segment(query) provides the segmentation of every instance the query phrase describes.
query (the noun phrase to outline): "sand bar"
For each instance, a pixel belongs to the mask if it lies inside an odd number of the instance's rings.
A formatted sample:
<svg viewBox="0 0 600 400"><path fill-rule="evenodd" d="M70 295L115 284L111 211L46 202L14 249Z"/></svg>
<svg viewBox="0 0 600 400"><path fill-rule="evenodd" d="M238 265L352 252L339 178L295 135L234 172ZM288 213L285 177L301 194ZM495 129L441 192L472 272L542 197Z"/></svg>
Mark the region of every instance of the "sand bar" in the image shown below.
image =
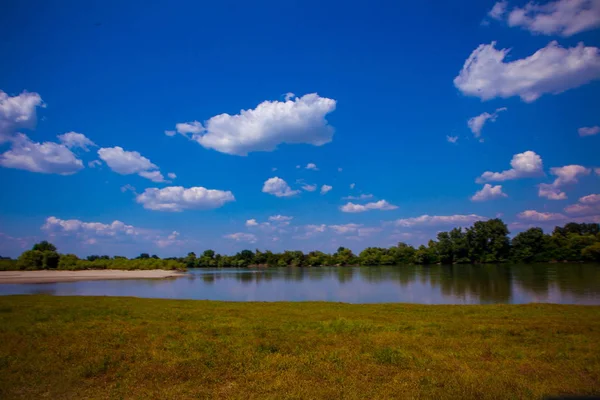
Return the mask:
<svg viewBox="0 0 600 400"><path fill-rule="evenodd" d="M130 279L158 279L183 276L186 273L176 271L158 270L93 270L71 271L57 271L42 270L38 271L0 271L0 284L21 283L38 283L67 282L89 280Z"/></svg>

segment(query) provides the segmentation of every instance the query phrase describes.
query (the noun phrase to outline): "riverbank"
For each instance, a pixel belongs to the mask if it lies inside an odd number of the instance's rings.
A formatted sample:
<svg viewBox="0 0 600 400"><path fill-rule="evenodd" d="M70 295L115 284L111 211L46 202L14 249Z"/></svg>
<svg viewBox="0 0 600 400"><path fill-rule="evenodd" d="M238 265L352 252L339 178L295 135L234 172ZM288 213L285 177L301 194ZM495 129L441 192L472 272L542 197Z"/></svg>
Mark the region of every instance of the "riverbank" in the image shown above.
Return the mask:
<svg viewBox="0 0 600 400"><path fill-rule="evenodd" d="M455 399L537 398L560 395L600 395L600 307L539 304L516 306L430 306L402 304L356 305L333 303L242 303L102 297L37 296L0 296L0 398L56 398L69 399L92 398L270 398L361 399L426 398Z"/></svg>
<svg viewBox="0 0 600 400"><path fill-rule="evenodd" d="M35 271L0 271L0 284L23 283L42 283L65 282L92 280L131 279L159 279L182 276L182 272L170 270L102 270L65 271L49 270L37 270Z"/></svg>

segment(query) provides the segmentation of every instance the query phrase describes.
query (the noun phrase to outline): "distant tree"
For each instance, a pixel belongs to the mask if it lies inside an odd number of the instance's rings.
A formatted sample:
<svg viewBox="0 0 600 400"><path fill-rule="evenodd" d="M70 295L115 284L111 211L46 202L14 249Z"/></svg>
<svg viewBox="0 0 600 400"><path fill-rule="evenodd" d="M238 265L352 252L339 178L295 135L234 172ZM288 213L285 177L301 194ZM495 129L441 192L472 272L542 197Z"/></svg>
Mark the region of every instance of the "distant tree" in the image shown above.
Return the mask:
<svg viewBox="0 0 600 400"><path fill-rule="evenodd" d="M45 252L43 251L49 251L56 252L56 247L52 244L45 240L33 245L32 251L33 250Z"/></svg>
<svg viewBox="0 0 600 400"><path fill-rule="evenodd" d="M156 255L154 254L150 257L153 259L158 259L160 258Z"/></svg>
<svg viewBox="0 0 600 400"><path fill-rule="evenodd" d="M582 250L582 258L587 261L591 261L600 262L600 242L596 242L596 243L590 245L586 247Z"/></svg>
<svg viewBox="0 0 600 400"><path fill-rule="evenodd" d="M141 259L149 259L150 257L151 256L147 253L142 253L136 258Z"/></svg>
<svg viewBox="0 0 600 400"><path fill-rule="evenodd" d="M203 252L202 256L211 259L213 259L215 255L215 251L210 249L208 249Z"/></svg>
<svg viewBox="0 0 600 400"><path fill-rule="evenodd" d="M72 254L68 254L64 255L61 255L58 265L58 269L70 270L75 269L76 266L79 259L76 255Z"/></svg>
<svg viewBox="0 0 600 400"><path fill-rule="evenodd" d="M43 254L43 268L46 269L55 269L57 268L59 264L60 256L57 252L53 251L44 251Z"/></svg>
<svg viewBox="0 0 600 400"><path fill-rule="evenodd" d="M541 228L531 228L516 235L512 240L512 256L513 260L518 261L527 262L527 263L543 259L544 257L546 240L543 232Z"/></svg>
<svg viewBox="0 0 600 400"><path fill-rule="evenodd" d="M339 247L334 255L333 254L332 260L335 265L352 265L357 263L357 258L351 250L347 248L343 247Z"/></svg>
<svg viewBox="0 0 600 400"><path fill-rule="evenodd" d="M37 250L29 250L24 252L18 257L17 262L18 268L22 270L31 269L42 269L44 264L44 252Z"/></svg>
<svg viewBox="0 0 600 400"><path fill-rule="evenodd" d="M510 241L508 237L509 232L505 223L501 220L496 218L486 221L476 221L472 227L467 229L466 237L469 250L469 257L472 262L495 263L507 260L510 250Z"/></svg>

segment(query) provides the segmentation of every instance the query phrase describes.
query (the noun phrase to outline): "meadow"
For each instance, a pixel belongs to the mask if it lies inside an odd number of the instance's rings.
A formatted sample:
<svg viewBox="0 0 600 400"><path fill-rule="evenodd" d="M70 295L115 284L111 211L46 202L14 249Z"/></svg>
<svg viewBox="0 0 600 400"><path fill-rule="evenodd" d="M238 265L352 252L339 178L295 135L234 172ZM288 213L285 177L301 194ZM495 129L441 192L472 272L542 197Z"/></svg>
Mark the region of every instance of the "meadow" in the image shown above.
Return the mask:
<svg viewBox="0 0 600 400"><path fill-rule="evenodd" d="M226 399L319 399L460 398L465 399L538 398L563 395L600 395L600 307L544 304L467 306L396 304L359 305L305 302L245 303L147 299L120 297L69 297L33 295L0 297L0 399L56 398L67 399L106 399L110 398L153 399L221 398Z"/></svg>

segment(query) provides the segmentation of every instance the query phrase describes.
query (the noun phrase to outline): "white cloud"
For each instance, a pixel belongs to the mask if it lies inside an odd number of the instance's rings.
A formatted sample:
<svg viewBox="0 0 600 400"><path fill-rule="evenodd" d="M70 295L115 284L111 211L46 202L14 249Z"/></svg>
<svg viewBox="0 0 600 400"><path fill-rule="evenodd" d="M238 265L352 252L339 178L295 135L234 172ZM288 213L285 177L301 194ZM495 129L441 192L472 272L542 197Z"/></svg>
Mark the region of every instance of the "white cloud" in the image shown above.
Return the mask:
<svg viewBox="0 0 600 400"><path fill-rule="evenodd" d="M540 212L533 210L527 210L522 212L517 215L519 219L525 220L536 221L555 221L564 220L566 217L562 214L558 213L554 213Z"/></svg>
<svg viewBox="0 0 600 400"><path fill-rule="evenodd" d="M101 161L97 160L93 160L89 162L88 163L88 167L93 168L97 167L95 166L100 166L102 165Z"/></svg>
<svg viewBox="0 0 600 400"><path fill-rule="evenodd" d="M514 155L510 163L512 168L501 172L492 172L488 171L483 173L475 182L479 183L498 181L503 181L521 178L538 176L543 175L543 166L541 157L532 151L528 151Z"/></svg>
<svg viewBox="0 0 600 400"><path fill-rule="evenodd" d="M89 151L88 147L96 147L97 145L83 134L74 132L68 132L58 136L59 141L67 147L70 148L80 148L86 151Z"/></svg>
<svg viewBox="0 0 600 400"><path fill-rule="evenodd" d="M594 29L600 26L600 1L596 0L558 0L540 4L532 2L527 3L523 8L515 7L508 15L508 25L512 27L520 27L529 31L535 34L554 35L558 35L568 37L578 33Z"/></svg>
<svg viewBox="0 0 600 400"><path fill-rule="evenodd" d="M295 239L307 239L317 234L325 232L325 231L327 227L325 224L315 225L316 224L312 224L310 225L306 225L300 228L305 232L302 235L298 235L293 237Z"/></svg>
<svg viewBox="0 0 600 400"><path fill-rule="evenodd" d="M147 235L151 231L133 227L135 226L124 224L123 222L116 220L108 224L97 222L85 222L76 219L64 220L52 216L47 218L45 223L41 228L51 236L62 235L70 235L75 236L90 243L94 243L100 238L105 238L122 239L126 237L137 237L141 235Z"/></svg>
<svg viewBox="0 0 600 400"><path fill-rule="evenodd" d="M363 205L350 202L340 207L341 211L349 213L354 213L365 212L371 210L380 210L384 211L397 209L398 207L389 203L385 200L378 200L380 201L368 203Z"/></svg>
<svg viewBox="0 0 600 400"><path fill-rule="evenodd" d="M238 242L244 242L253 243L257 242L257 238L256 235L249 233L237 232L239 233L234 233L226 235L223 237L225 238L237 241Z"/></svg>
<svg viewBox="0 0 600 400"><path fill-rule="evenodd" d="M0 165L7 168L21 169L33 172L51 174L70 175L75 173L84 168L82 161L75 156L72 151L62 144L51 142L37 143L30 140L26 135L20 133L8 139L11 143L11 148L0 155Z"/></svg>
<svg viewBox="0 0 600 400"><path fill-rule="evenodd" d="M277 222L288 222L292 220L294 218L290 216L278 215L273 215L275 216L271 216L267 219L270 221Z"/></svg>
<svg viewBox="0 0 600 400"><path fill-rule="evenodd" d="M250 219L246 221L245 225L248 227L252 227L257 226L259 225L256 219Z"/></svg>
<svg viewBox="0 0 600 400"><path fill-rule="evenodd" d="M121 191L121 192L126 193L124 192L130 191L135 194L137 195L136 188L133 186L129 184L127 184L120 187Z"/></svg>
<svg viewBox="0 0 600 400"><path fill-rule="evenodd" d="M590 194L579 199L578 203L565 207L565 212L569 214L587 216L591 215L600 214L600 194Z"/></svg>
<svg viewBox="0 0 600 400"><path fill-rule="evenodd" d="M354 189L355 187L355 183L352 183L349 185L350 189Z"/></svg>
<svg viewBox="0 0 600 400"><path fill-rule="evenodd" d="M297 194L301 191L297 190L292 190L286 182L286 181L278 177L273 177L265 181L262 190L262 192L270 194L279 197L289 197Z"/></svg>
<svg viewBox="0 0 600 400"><path fill-rule="evenodd" d="M502 18L506 12L507 6L507 1L500 1L496 3L495 4L492 9L488 12L488 16L489 16L494 19L498 20L502 19Z"/></svg>
<svg viewBox="0 0 600 400"><path fill-rule="evenodd" d="M134 174L140 172L154 169L158 169L158 167L145 157L142 156L139 152L133 151L125 151L122 147L117 146L110 148L99 148L98 153L99 157L115 172L124 175Z"/></svg>
<svg viewBox="0 0 600 400"><path fill-rule="evenodd" d="M216 115L205 122L203 127L200 122L195 121L191 123L177 124L177 131L184 134L191 133L191 138L207 149L213 149L226 154L245 156L250 152L265 151L273 151L281 144L308 144L319 146L331 142L334 130L325 119L326 115L334 111L336 106L336 100L322 97L315 93L283 101L264 101L254 109L244 110L235 115L224 114Z"/></svg>
<svg viewBox="0 0 600 400"><path fill-rule="evenodd" d="M164 131L165 135L170 136L174 136L177 132L173 130L166 130Z"/></svg>
<svg viewBox="0 0 600 400"><path fill-rule="evenodd" d="M591 136L600 133L600 126L594 126L592 127L582 127L578 129L578 134L583 137L586 136Z"/></svg>
<svg viewBox="0 0 600 400"><path fill-rule="evenodd" d="M305 168L305 169L318 171L318 168L317 168L316 164L312 163L308 163Z"/></svg>
<svg viewBox="0 0 600 400"><path fill-rule="evenodd" d="M167 175L169 179L176 179L177 177L177 175L176 174L171 172L172 173L168 173Z"/></svg>
<svg viewBox="0 0 600 400"><path fill-rule="evenodd" d="M589 194L591 195L584 196L579 199L579 202L583 204L600 204L600 194Z"/></svg>
<svg viewBox="0 0 600 400"><path fill-rule="evenodd" d="M304 184L302 187L303 190L310 192L312 192L316 190L317 186L316 184L310 185L312 184Z"/></svg>
<svg viewBox="0 0 600 400"><path fill-rule="evenodd" d="M166 182L161 172L157 170L152 170L154 171L142 171L138 173L138 175L145 178L157 183Z"/></svg>
<svg viewBox="0 0 600 400"><path fill-rule="evenodd" d="M358 196L352 196L352 195L341 198L344 200L364 200L368 199L373 198L373 195L371 194L362 194Z"/></svg>
<svg viewBox="0 0 600 400"><path fill-rule="evenodd" d="M194 134L199 134L203 132L204 128L201 123L197 121L192 121L194 122L182 123L177 123L176 125L176 129L177 133L179 133L183 135ZM168 135L171 136L173 135Z"/></svg>
<svg viewBox="0 0 600 400"><path fill-rule="evenodd" d="M115 172L124 175L137 174L154 182L165 182L164 177L158 170L158 166L154 164L147 158L143 156L137 151L127 151L120 147L116 146L111 148L99 148L98 153L99 157Z"/></svg>
<svg viewBox="0 0 600 400"><path fill-rule="evenodd" d="M557 178L550 184L543 183L537 186L539 187L538 194L540 197L544 197L551 200L562 200L567 198L566 194L561 189L564 185L578 182L578 177L588 175L590 174L591 169L578 165L569 165L567 166L550 168L550 174L557 176Z"/></svg>
<svg viewBox="0 0 600 400"><path fill-rule="evenodd" d="M556 187L551 184L539 184L538 187L538 193L539 197L543 197L552 200L563 200L567 198L566 194Z"/></svg>
<svg viewBox="0 0 600 400"><path fill-rule="evenodd" d="M331 189L332 191L333 187L329 185L323 184L325 185L322 185L320 192L322 195L328 193Z"/></svg>
<svg viewBox="0 0 600 400"><path fill-rule="evenodd" d="M485 184L483 188L475 193L471 198L472 201L485 201L497 198L506 197L508 196L502 191L502 186L500 185L493 186L489 184Z"/></svg>
<svg viewBox="0 0 600 400"><path fill-rule="evenodd" d="M469 56L459 74L454 80L454 84L463 94L487 100L497 97L506 98L518 95L524 102L532 102L545 94L557 94L573 88L579 87L600 77L600 53L597 47L585 47L581 42L575 47L566 49L558 45L557 41L552 41L546 46L528 57L508 62L503 62L510 50L506 49L496 50L496 42L486 45L482 44Z"/></svg>
<svg viewBox="0 0 600 400"><path fill-rule="evenodd" d="M45 106L39 94L25 91L16 96L10 96L0 89L0 143L8 140L11 135L15 133L17 129L23 128L34 129L37 121L36 110L37 106L45 107Z"/></svg>
<svg viewBox="0 0 600 400"><path fill-rule="evenodd" d="M173 246L177 246L182 244L185 242L179 239L180 233L176 231L174 231L165 238L158 238L155 243L160 248L165 248Z"/></svg>
<svg viewBox="0 0 600 400"><path fill-rule="evenodd" d="M186 188L179 186L172 186L159 189L150 187L136 197L136 201L145 208L152 210L177 212L189 209L212 209L221 207L229 202L235 201L233 194L229 191L224 191L211 189L207 189L203 187L196 187Z"/></svg>
<svg viewBox="0 0 600 400"><path fill-rule="evenodd" d="M393 222L395 225L401 227L410 227L422 225L428 226L447 225L459 225L461 226L470 225L477 221L484 221L488 219L485 217L472 214L468 215L460 215L438 216L423 215L418 217L399 219Z"/></svg>
<svg viewBox="0 0 600 400"><path fill-rule="evenodd" d="M338 234L342 234L355 233L363 225L359 224L349 223L350 224L336 225L329 225L329 228Z"/></svg>
<svg viewBox="0 0 600 400"><path fill-rule="evenodd" d="M458 141L458 136L451 136L447 135L446 137L447 141L454 144L455 143Z"/></svg>
<svg viewBox="0 0 600 400"><path fill-rule="evenodd" d="M500 112L508 110L506 107L496 109L492 114L485 112L475 117L470 118L467 123L468 126L473 133L476 138L480 137L481 131L488 120L491 122L495 122Z"/></svg>

